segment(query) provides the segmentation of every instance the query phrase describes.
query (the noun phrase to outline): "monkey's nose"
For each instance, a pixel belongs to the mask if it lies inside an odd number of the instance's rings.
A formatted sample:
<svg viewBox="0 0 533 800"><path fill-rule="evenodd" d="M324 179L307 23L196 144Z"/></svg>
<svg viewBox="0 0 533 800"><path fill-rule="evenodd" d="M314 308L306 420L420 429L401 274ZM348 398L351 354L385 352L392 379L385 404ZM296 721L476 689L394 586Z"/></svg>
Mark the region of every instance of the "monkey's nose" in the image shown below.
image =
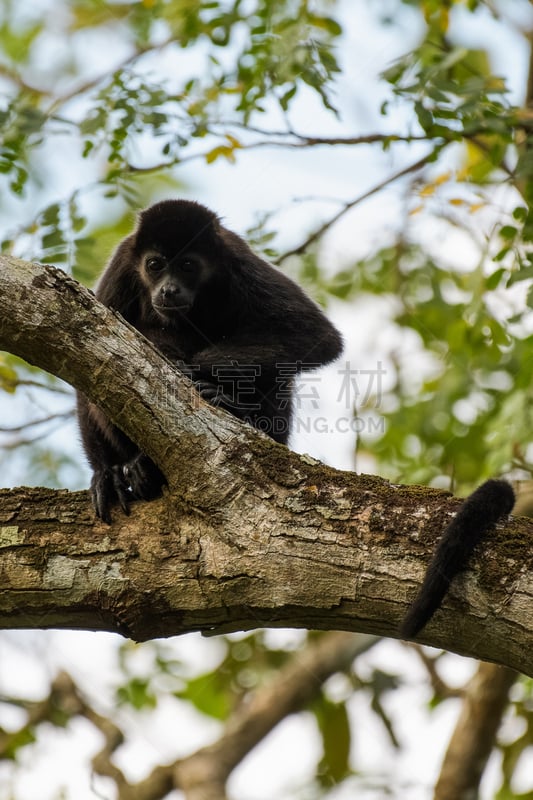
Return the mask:
<svg viewBox="0 0 533 800"><path fill-rule="evenodd" d="M180 297L181 293L179 287L172 285L167 285L162 287L161 292L160 292L162 304L168 306L174 306L179 304Z"/></svg>

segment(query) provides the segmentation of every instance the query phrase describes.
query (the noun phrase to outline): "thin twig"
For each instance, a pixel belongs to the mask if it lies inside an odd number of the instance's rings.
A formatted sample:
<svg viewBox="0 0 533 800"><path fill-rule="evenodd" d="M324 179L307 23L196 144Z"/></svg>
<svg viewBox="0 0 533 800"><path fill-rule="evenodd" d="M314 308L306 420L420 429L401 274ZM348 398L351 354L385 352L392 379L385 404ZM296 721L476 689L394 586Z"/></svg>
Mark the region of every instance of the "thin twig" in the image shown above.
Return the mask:
<svg viewBox="0 0 533 800"><path fill-rule="evenodd" d="M279 265L289 257L303 253L309 246L319 239L337 222L349 211L357 205L380 191L397 180L422 168L428 164L434 157L436 151L433 151L427 155L392 175L361 195L343 205L341 209L332 217L324 223L309 236L299 245L281 255L274 263Z"/></svg>
<svg viewBox="0 0 533 800"><path fill-rule="evenodd" d="M39 426L52 421L56 421L67 419L73 417L73 409L65 412L55 413L46 416L39 419L28 421L19 425L11 426L0 426L0 433L9 434L18 433L29 428Z"/></svg>

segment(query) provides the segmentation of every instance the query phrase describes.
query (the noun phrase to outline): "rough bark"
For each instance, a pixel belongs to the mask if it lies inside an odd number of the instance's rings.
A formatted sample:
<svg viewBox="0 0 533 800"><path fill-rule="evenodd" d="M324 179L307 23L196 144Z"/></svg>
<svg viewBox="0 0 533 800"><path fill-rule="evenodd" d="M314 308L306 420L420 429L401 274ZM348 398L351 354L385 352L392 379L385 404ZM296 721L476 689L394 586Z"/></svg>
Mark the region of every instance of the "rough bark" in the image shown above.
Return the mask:
<svg viewBox="0 0 533 800"><path fill-rule="evenodd" d="M116 631L138 640L196 630L218 633L267 626L343 629L396 637L398 624L420 581L433 545L459 502L445 493L421 487L393 486L378 478L336 471L276 444L224 413L215 411L200 401L192 408L190 384L130 327L94 301L92 295L59 270L0 257L0 346L76 385L103 408L163 468L171 488L158 502L137 504L130 518L118 514L111 528L95 520L86 494L25 488L0 492L0 569L2 573L1 627L61 627ZM515 520L492 533L468 574L456 582L442 610L421 636L419 641L510 666L533 675L533 565L531 521Z"/></svg>

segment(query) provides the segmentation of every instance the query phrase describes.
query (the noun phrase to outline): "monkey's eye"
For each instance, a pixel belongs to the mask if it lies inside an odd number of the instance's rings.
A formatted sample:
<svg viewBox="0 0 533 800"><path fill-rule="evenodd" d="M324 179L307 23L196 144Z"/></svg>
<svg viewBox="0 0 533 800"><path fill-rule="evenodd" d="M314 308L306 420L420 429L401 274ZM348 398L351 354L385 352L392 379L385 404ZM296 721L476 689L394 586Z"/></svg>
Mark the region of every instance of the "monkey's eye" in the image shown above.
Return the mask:
<svg viewBox="0 0 533 800"><path fill-rule="evenodd" d="M151 272L156 273L162 271L166 266L166 262L164 258L160 256L153 256L148 258L146 262L146 269Z"/></svg>
<svg viewBox="0 0 533 800"><path fill-rule="evenodd" d="M189 259L184 260L180 262L180 267L183 271L188 272L192 271L194 265L193 261Z"/></svg>

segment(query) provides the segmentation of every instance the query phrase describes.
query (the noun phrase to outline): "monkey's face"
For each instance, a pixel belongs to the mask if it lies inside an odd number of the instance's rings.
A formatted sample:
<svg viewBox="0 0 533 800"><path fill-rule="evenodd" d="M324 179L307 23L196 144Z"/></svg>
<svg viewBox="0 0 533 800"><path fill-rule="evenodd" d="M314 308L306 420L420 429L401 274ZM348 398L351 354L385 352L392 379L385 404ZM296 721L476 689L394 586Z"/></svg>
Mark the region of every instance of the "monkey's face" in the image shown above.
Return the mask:
<svg viewBox="0 0 533 800"><path fill-rule="evenodd" d="M194 304L202 287L207 283L212 273L212 269L206 258L197 253L191 252L183 253L170 257L154 250L143 254L140 265L140 272L141 278L148 291L153 309L160 318L166 322L179 321L180 317L187 316Z"/></svg>

